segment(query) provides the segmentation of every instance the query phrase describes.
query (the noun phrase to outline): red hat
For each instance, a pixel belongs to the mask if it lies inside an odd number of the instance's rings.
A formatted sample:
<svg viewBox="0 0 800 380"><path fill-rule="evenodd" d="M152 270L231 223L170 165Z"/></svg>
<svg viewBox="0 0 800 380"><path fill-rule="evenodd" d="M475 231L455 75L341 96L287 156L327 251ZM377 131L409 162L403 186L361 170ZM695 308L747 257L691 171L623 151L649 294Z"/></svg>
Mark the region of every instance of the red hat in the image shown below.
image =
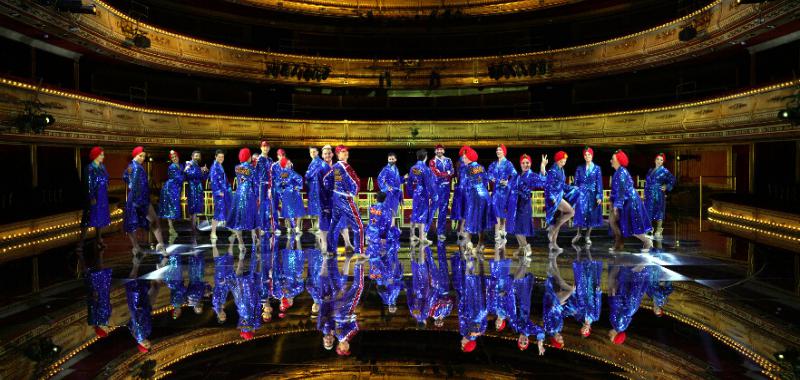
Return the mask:
<svg viewBox="0 0 800 380"><path fill-rule="evenodd" d="M340 152L345 151L349 151L348 147L347 147L344 145L338 145L335 149L335 153L338 155Z"/></svg>
<svg viewBox="0 0 800 380"><path fill-rule="evenodd" d="M254 335L253 332L249 331L241 331L239 336L245 340L249 340L253 339Z"/></svg>
<svg viewBox="0 0 800 380"><path fill-rule="evenodd" d="M582 335L584 337L589 337L591 334L591 327L589 327L584 334L583 332Z"/></svg>
<svg viewBox="0 0 800 380"><path fill-rule="evenodd" d="M614 336L613 343L619 345L623 344L626 338L626 334L623 330L623 332L619 332L615 337Z"/></svg>
<svg viewBox="0 0 800 380"><path fill-rule="evenodd" d="M435 149L445 149L445 147L440 143L441 144L437 144L435 147Z"/></svg>
<svg viewBox="0 0 800 380"><path fill-rule="evenodd" d="M563 151L558 151L554 156L554 161L557 162L568 157L567 153Z"/></svg>
<svg viewBox="0 0 800 380"><path fill-rule="evenodd" d="M520 164L525 160L529 160L527 161L532 162L530 155L524 154L520 156L520 161L519 159Z"/></svg>
<svg viewBox="0 0 800 380"><path fill-rule="evenodd" d="M147 353L149 352L149 348L145 347L142 343L137 343L137 348L139 352L143 353Z"/></svg>
<svg viewBox="0 0 800 380"><path fill-rule="evenodd" d="M243 163L249 160L251 155L249 148L241 148L239 152L238 156L240 163Z"/></svg>
<svg viewBox="0 0 800 380"><path fill-rule="evenodd" d="M172 158L174 156L178 158L179 158L179 156L178 152L174 150L170 150L169 153L169 157Z"/></svg>
<svg viewBox="0 0 800 380"><path fill-rule="evenodd" d="M564 345L564 344L558 341L557 341L555 337L551 337L550 340L552 346L557 349L562 349Z"/></svg>
<svg viewBox="0 0 800 380"><path fill-rule="evenodd" d="M462 347L462 351L466 353L473 352L477 345L477 342L474 340L470 340Z"/></svg>
<svg viewBox="0 0 800 380"><path fill-rule="evenodd" d="M507 156L507 149L505 145L504 144L501 144L497 146L502 149L504 157L506 154Z"/></svg>
<svg viewBox="0 0 800 380"><path fill-rule="evenodd" d="M593 148L586 146L583 151L584 156L587 152L590 153L593 157L594 155Z"/></svg>
<svg viewBox="0 0 800 380"><path fill-rule="evenodd" d="M264 146L269 147L270 145L269 141L263 140L260 142L260 146Z"/></svg>
<svg viewBox="0 0 800 380"><path fill-rule="evenodd" d="M622 167L627 167L629 162L629 159L625 152L620 149L616 151L614 155L617 157L617 161L619 162Z"/></svg>
<svg viewBox="0 0 800 380"><path fill-rule="evenodd" d="M470 148L469 147L465 153L465 154L470 161L474 162L478 160L478 154L474 149Z"/></svg>
<svg viewBox="0 0 800 380"><path fill-rule="evenodd" d="M340 349L337 345L336 351L338 355L343 356L348 356L350 355L350 351L348 349L347 351Z"/></svg>
<svg viewBox="0 0 800 380"><path fill-rule="evenodd" d="M656 155L656 159L657 157L661 157L665 162L666 160L666 154L662 152Z"/></svg>
<svg viewBox="0 0 800 380"><path fill-rule="evenodd" d="M90 149L89 157L90 161L94 161L98 156L104 152L103 148L98 146L96 146Z"/></svg>
<svg viewBox="0 0 800 380"><path fill-rule="evenodd" d="M285 157L281 158L280 163L281 168L286 168L289 162L289 160Z"/></svg>
<svg viewBox="0 0 800 380"><path fill-rule="evenodd" d="M469 147L465 145L460 148L458 156L460 157L464 155L466 151Z"/></svg>
<svg viewBox="0 0 800 380"><path fill-rule="evenodd" d="M132 157L134 158L140 154L144 151L144 148L141 146L136 146L132 151Z"/></svg>

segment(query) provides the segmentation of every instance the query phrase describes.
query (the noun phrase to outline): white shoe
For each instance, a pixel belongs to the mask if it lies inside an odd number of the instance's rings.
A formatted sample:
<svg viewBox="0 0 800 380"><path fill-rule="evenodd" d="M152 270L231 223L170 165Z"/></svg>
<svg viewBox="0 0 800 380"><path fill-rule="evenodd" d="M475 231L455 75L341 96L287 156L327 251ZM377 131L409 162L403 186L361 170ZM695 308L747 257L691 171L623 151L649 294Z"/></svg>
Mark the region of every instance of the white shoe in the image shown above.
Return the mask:
<svg viewBox="0 0 800 380"><path fill-rule="evenodd" d="M550 251L554 253L562 253L563 251L564 250L554 243L551 243L549 246Z"/></svg>
<svg viewBox="0 0 800 380"><path fill-rule="evenodd" d="M414 246L418 245L420 240L419 238L415 236L411 236L410 238L410 242L412 246Z"/></svg>
<svg viewBox="0 0 800 380"><path fill-rule="evenodd" d="M275 229L273 233L276 236L281 236L282 233L280 229L278 228L279 229Z"/></svg>
<svg viewBox="0 0 800 380"><path fill-rule="evenodd" d="M532 254L532 249L530 244L527 244L527 245L523 247L524 257L529 260Z"/></svg>
<svg viewBox="0 0 800 380"><path fill-rule="evenodd" d="M446 235L442 234L441 234L437 236L438 240L438 241L442 242L446 240Z"/></svg>
<svg viewBox="0 0 800 380"><path fill-rule="evenodd" d="M592 245L592 243L591 239L587 237L586 239L585 237L585 245L590 246Z"/></svg>
<svg viewBox="0 0 800 380"><path fill-rule="evenodd" d="M157 252L164 254L168 253L167 252L163 244L162 243L158 243L155 248Z"/></svg>
<svg viewBox="0 0 800 380"><path fill-rule="evenodd" d="M571 243L571 244L576 245L581 238L582 237L580 233L579 233L574 237L572 238Z"/></svg>
<svg viewBox="0 0 800 380"><path fill-rule="evenodd" d="M217 240L217 236L216 233L211 233L210 235L210 239L213 240Z"/></svg>
<svg viewBox="0 0 800 380"><path fill-rule="evenodd" d="M301 234L301 230L300 226L296 226L294 229L294 232L297 234Z"/></svg>
<svg viewBox="0 0 800 380"><path fill-rule="evenodd" d="M428 246L432 245L432 241L428 240L427 238L423 238L422 240L421 238L421 242L423 246Z"/></svg>
<svg viewBox="0 0 800 380"><path fill-rule="evenodd" d="M641 253L649 253L651 248L653 247L653 243L651 238L650 240L648 237L648 239L645 243L642 249L641 248Z"/></svg>

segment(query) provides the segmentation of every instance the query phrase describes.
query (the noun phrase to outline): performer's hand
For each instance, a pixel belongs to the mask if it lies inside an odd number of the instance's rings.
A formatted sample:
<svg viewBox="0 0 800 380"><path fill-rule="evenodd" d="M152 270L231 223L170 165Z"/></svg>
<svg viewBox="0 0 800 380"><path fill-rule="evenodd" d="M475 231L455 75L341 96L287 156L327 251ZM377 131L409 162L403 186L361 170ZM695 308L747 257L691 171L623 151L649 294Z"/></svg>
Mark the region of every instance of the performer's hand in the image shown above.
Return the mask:
<svg viewBox="0 0 800 380"><path fill-rule="evenodd" d="M548 155L544 154L542 156L542 165L545 166L546 166L549 161L548 162L547 156Z"/></svg>
<svg viewBox="0 0 800 380"><path fill-rule="evenodd" d="M596 205L600 205L602 204L602 200L601 199L597 199L596 203L598 204Z"/></svg>
<svg viewBox="0 0 800 380"><path fill-rule="evenodd" d="M662 185L661 188L662 192L665 192L667 189L666 185Z"/></svg>
<svg viewBox="0 0 800 380"><path fill-rule="evenodd" d="M538 340L537 343L538 350L539 356L543 356L545 352L544 342L542 340Z"/></svg>

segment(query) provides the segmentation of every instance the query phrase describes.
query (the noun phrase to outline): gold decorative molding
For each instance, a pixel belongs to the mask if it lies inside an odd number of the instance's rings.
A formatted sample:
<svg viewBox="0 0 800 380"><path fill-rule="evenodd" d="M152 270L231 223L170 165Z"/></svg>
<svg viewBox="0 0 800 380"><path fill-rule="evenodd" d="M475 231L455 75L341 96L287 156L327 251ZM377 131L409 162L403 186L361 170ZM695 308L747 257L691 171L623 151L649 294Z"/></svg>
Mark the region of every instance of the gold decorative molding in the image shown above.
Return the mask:
<svg viewBox="0 0 800 380"><path fill-rule="evenodd" d="M708 208L708 219L714 229L722 231L760 243L785 249L795 252L800 252L800 215L765 209L747 205L717 200L712 200L712 207Z"/></svg>
<svg viewBox="0 0 800 380"><path fill-rule="evenodd" d="M391 71L393 88L428 88L431 71L435 71L441 76L441 88L474 87L498 84L521 85L603 75L665 64L727 47L731 40L752 37L768 30L767 25L777 26L789 22L800 7L800 3L790 0L780 0L754 5L735 5L736 0L718 0L695 12L667 23L632 34L590 44L521 54L456 58L422 59L412 67L397 64L394 60L382 59L321 57L279 53L220 44L170 32L135 20L99 0L90 0L97 8L97 14L68 17L34 3L23 5L18 1L0 0L0 12L18 14L17 20L38 28L44 26L69 40L115 58L155 68L238 79L309 86L376 87L381 73ZM552 62L552 74L495 80L488 77L488 64L503 60ZM300 63L332 68L327 80L320 82L270 76L266 66L277 62ZM709 20L694 40L687 42L679 42L677 30L696 20ZM124 41L131 36L130 28L134 25L151 39L152 47L145 49L125 46Z"/></svg>
<svg viewBox="0 0 800 380"><path fill-rule="evenodd" d="M510 146L555 146L591 144L597 146L609 146L635 144L664 144L690 142L727 142L733 139L748 139L800 136L800 130L777 117L777 111L785 107L783 103L771 100L793 94L800 81L791 81L723 97L685 104L608 113L563 117L497 120L407 121L347 121L265 118L170 111L129 105L50 88L42 88L39 98L45 105L44 109L55 116L57 122L39 135L18 132L15 127L0 134L8 141L85 143L91 141L108 146L142 144L154 146L195 147L256 145L262 137L286 147L301 147L339 142L365 147L385 147L403 145L430 145L438 141L452 145L494 146L499 139ZM31 84L0 78L0 99L16 99L0 102L0 120L12 120L24 110L19 99L30 99L37 87ZM410 131L415 129L419 132L415 138Z"/></svg>

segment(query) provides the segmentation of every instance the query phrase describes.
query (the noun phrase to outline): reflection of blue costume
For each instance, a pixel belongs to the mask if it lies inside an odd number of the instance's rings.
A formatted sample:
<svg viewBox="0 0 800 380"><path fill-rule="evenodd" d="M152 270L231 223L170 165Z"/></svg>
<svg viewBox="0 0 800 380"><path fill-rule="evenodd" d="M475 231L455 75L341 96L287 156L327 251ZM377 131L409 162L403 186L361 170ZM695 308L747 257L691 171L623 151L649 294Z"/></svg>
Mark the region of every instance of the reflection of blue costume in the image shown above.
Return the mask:
<svg viewBox="0 0 800 380"><path fill-rule="evenodd" d="M430 280L430 276L427 263L421 263L416 260L411 261L412 278L406 283L406 295L408 307L412 317L416 319L417 323L424 323L428 317L430 304L429 299L431 291Z"/></svg>
<svg viewBox="0 0 800 380"><path fill-rule="evenodd" d="M152 322L151 315L152 309L148 293L150 286L150 281L139 279L135 279L126 283L125 286L129 311L131 318L128 324L129 329L138 343L148 339L151 333L152 327Z"/></svg>
<svg viewBox="0 0 800 380"><path fill-rule="evenodd" d="M573 222L575 227L582 228L590 228L599 227L603 225L602 204L597 204L597 200L602 201L603 197L603 179L600 167L592 163L590 163L588 169L586 165L581 165L576 169L574 185L577 189L577 193L574 199L574 206L575 213Z"/></svg>
<svg viewBox="0 0 800 380"><path fill-rule="evenodd" d="M254 173L249 162L243 162L235 168L237 179L237 188L233 198L233 202L230 213L227 220L227 227L232 230L242 231L243 230L251 230L257 228L256 219L256 195L254 187Z"/></svg>
<svg viewBox="0 0 800 380"><path fill-rule="evenodd" d="M490 275L486 280L486 306L488 314L494 314L500 319L506 319L514 315L514 296L512 290L512 278L510 274L511 259L503 259L501 260L494 260L490 261Z"/></svg>
<svg viewBox="0 0 800 380"><path fill-rule="evenodd" d="M89 325L98 326L107 326L108 324L111 312L110 293L112 269L109 268L97 270L93 269L87 272L86 282L89 295L87 298L87 321Z"/></svg>
<svg viewBox="0 0 800 380"><path fill-rule="evenodd" d="M272 194L271 208L272 212L272 222L276 231L280 228L279 223L277 220L278 216L279 203L281 199L278 190L278 183L280 176L280 172L284 170L280 165L280 156L278 156L278 160L274 161L269 169L270 173L271 182L270 186Z"/></svg>
<svg viewBox="0 0 800 380"><path fill-rule="evenodd" d="M322 178L320 188L320 194L321 214L319 220L319 231L329 231L332 217L332 204L333 194L332 189L326 188L324 184L324 178L331 170L333 166L329 166L323 159L323 165L321 171L321 176Z"/></svg>
<svg viewBox="0 0 800 380"><path fill-rule="evenodd" d="M363 264L356 264L354 267L354 275L353 282L349 288L342 287L336 295L334 301L332 313L335 324L335 336L340 341L350 341L359 330L359 328L356 317L355 310L359 303L363 292L364 279L363 274Z"/></svg>
<svg viewBox="0 0 800 380"><path fill-rule="evenodd" d="M531 170L527 170L518 175L510 184L512 191L509 199L511 207L512 213L508 215L507 226L507 232L518 235L530 236L534 236L534 229L532 213L532 191L536 188L542 188L545 184L545 176L535 173Z"/></svg>
<svg viewBox="0 0 800 380"><path fill-rule="evenodd" d="M648 214L652 221L664 220L665 216L666 199L665 192L661 190L661 186L666 186L666 191L671 191L675 185L676 181L675 177L663 166L649 170L646 179L645 187L644 191L645 195L645 203Z"/></svg>
<svg viewBox="0 0 800 380"><path fill-rule="evenodd" d="M235 276L235 285L232 289L232 291L239 316L238 327L242 332L252 332L258 329L261 324L261 306L260 302L259 291L252 271L240 276Z"/></svg>
<svg viewBox="0 0 800 380"><path fill-rule="evenodd" d="M337 290L342 287L346 278L340 275L338 268L336 258L316 255L320 257L320 271L312 283L313 291L310 290L315 301L319 306L317 325L317 329L325 335L327 335L335 329L334 315L334 301Z"/></svg>
<svg viewBox="0 0 800 380"><path fill-rule="evenodd" d="M631 267L619 266L619 271L616 278L616 294L608 296L609 310L609 318L613 329L618 332L622 332L626 330L631 322L634 314L638 311L643 297L649 285L649 271L646 269L636 272Z"/></svg>
<svg viewBox="0 0 800 380"><path fill-rule="evenodd" d="M342 229L348 226L353 230L354 236L355 253L363 253L364 228L360 216L358 208L355 203L355 198L358 193L360 185L360 181L352 166L345 162L339 161L333 167L331 171L327 173L323 180L325 188L333 192L332 199L332 209L331 230L329 231L327 248L330 253L334 253L337 247L339 237Z"/></svg>
<svg viewBox="0 0 800 380"><path fill-rule="evenodd" d="M305 286L303 277L304 261L304 252L299 249L282 249L279 256L281 260L279 264L281 269L279 272L278 283L282 297L292 299L298 295L303 291ZM273 281L276 279L273 274Z"/></svg>
<svg viewBox="0 0 800 380"><path fill-rule="evenodd" d="M452 204L450 212L451 220L463 220L465 211L463 203L464 201L464 190L463 185L465 182L467 172L466 167L463 163L459 163L458 171L458 179L454 189Z"/></svg>
<svg viewBox="0 0 800 380"><path fill-rule="evenodd" d="M174 254L176 255L169 255L168 262L164 276L164 281L170 290L170 302L173 308L177 309L181 308L186 299L186 294L187 290L184 284L183 277L183 273L180 255Z"/></svg>
<svg viewBox="0 0 800 380"><path fill-rule="evenodd" d="M215 280L212 298L212 307L218 315L223 309L227 299L228 293L231 292L236 280L233 269L233 255L225 255L214 258Z"/></svg>
<svg viewBox="0 0 800 380"><path fill-rule="evenodd" d="M281 216L284 218L299 218L304 216L305 212L301 192L303 185L303 178L290 167L285 168L280 168L276 173L278 175L273 183L279 197L281 205ZM293 220L291 225L295 226Z"/></svg>
<svg viewBox="0 0 800 380"><path fill-rule="evenodd" d="M92 162L84 168L84 183L86 194L86 205L84 208L84 214L82 218L82 226L101 228L109 225L111 221L110 216L108 196L108 191L109 175L104 165Z"/></svg>
<svg viewBox="0 0 800 380"><path fill-rule="evenodd" d="M431 286L429 294L428 316L435 319L442 319L446 317L451 313L454 303L453 298L449 293L449 278L447 264L445 245L443 241L437 244L438 267L433 258L432 252L429 246L424 247Z"/></svg>
<svg viewBox="0 0 800 380"><path fill-rule="evenodd" d="M208 286L204 280L205 270L205 264L203 256L200 254L197 254L188 256L189 265L188 274L187 299L189 306L194 306L199 304L205 295Z"/></svg>
<svg viewBox="0 0 800 380"><path fill-rule="evenodd" d="M619 209L619 227L623 236L627 237L634 235L642 234L652 229L651 222L646 209L642 201L634 187L632 178L626 168L620 166L611 178L611 187L610 200L614 208Z"/></svg>
<svg viewBox="0 0 800 380"><path fill-rule="evenodd" d="M228 184L226 175L223 166L215 160L210 170L209 178L213 197L214 211L213 219L219 221L225 221L230 210L231 202L231 189Z"/></svg>
<svg viewBox="0 0 800 380"><path fill-rule="evenodd" d="M546 177L546 182L544 190L546 221L548 225L554 225L556 222L555 216L562 199L566 199L568 203L572 199L574 187L567 184L564 171L559 165L553 164L549 170Z"/></svg>
<svg viewBox="0 0 800 380"><path fill-rule="evenodd" d="M570 298L563 306L559 300L555 287L558 287L557 279L553 276L548 276L545 282L545 289L543 299L543 320L544 330L547 335L552 336L560 333L563 327L563 321L565 317L573 315L575 311Z"/></svg>
<svg viewBox="0 0 800 380"><path fill-rule="evenodd" d="M482 279L480 275L468 272L464 274L462 286L459 293L458 306L459 328L461 336L473 341L478 337L471 334L475 333L481 335L485 332L487 325L487 310L485 305L484 292L482 284Z"/></svg>
<svg viewBox="0 0 800 380"><path fill-rule="evenodd" d="M143 166L133 159L123 174L123 180L126 184L127 188L127 197L124 218L124 228L125 232L133 232L140 228L147 230L149 229L148 215L150 204L150 200L148 178Z"/></svg>
<svg viewBox="0 0 800 380"><path fill-rule="evenodd" d="M490 217L488 208L490 199L486 183L487 179L484 167L476 162L472 162L463 169L466 171L463 190L464 202L463 204L464 230L470 234L479 233L490 228L494 224Z"/></svg>
<svg viewBox="0 0 800 380"><path fill-rule="evenodd" d="M262 250L261 265L261 269L258 275L258 283L260 299L263 304L271 298L281 299L282 295L282 290L280 284L280 277L283 268L281 264L277 238L270 237L270 235L265 233L261 237L261 246Z"/></svg>
<svg viewBox="0 0 800 380"><path fill-rule="evenodd" d="M322 179L327 169L327 164L320 157L315 157L309 165L305 175L305 181L307 189L308 207L307 211L308 215L316 216L320 216L322 209L320 201L320 194L322 187Z"/></svg>
<svg viewBox="0 0 800 380"><path fill-rule="evenodd" d="M598 320L600 315L602 298L601 282L601 276L603 265L603 261L587 260L573 262L573 270L576 290L570 299L575 308L574 318L580 323L588 322L590 324Z"/></svg>
<svg viewBox="0 0 800 380"><path fill-rule="evenodd" d="M512 180L517 174L513 164L508 160L504 158L494 162L490 166L488 172L488 178L493 183L494 187L491 198L492 211L494 216L498 218L507 218L509 213L508 201L511 190L510 184ZM508 181L505 185L501 184L502 179Z"/></svg>
<svg viewBox="0 0 800 380"><path fill-rule="evenodd" d="M182 169L178 163L171 163L168 168L168 179L164 184L161 191L161 195L159 201L159 217L166 219L170 219L174 220L180 218L182 214L181 205L181 195L184 179L184 174Z"/></svg>
<svg viewBox="0 0 800 380"><path fill-rule="evenodd" d="M450 184L454 171L453 164L451 159L443 156L442 158L436 157L429 162L429 165L435 178L435 203L431 212L431 218L435 211L437 214L437 235L443 235L446 231L447 210L450 199Z"/></svg>
<svg viewBox="0 0 800 380"><path fill-rule="evenodd" d="M403 279L403 267L398 258L398 253L400 246L400 229L396 226L392 226L387 229L385 237L386 243L377 250L377 257L370 255L370 270L372 275L374 265L375 269L375 274L379 276L376 280L378 287L378 292L385 306L396 306L396 301L400 293L404 286Z"/></svg>
<svg viewBox="0 0 800 380"><path fill-rule="evenodd" d="M531 304L531 295L534 282L534 278L532 274L528 273L522 278L513 280L513 289L515 305L514 313L510 320L511 327L518 333L527 336L535 335L537 341L545 339L544 329L530 320Z"/></svg>
<svg viewBox="0 0 800 380"><path fill-rule="evenodd" d="M663 308L667 301L673 290L672 281L662 281L661 278L663 274L663 267L656 265L646 267L649 275L649 283L646 292L649 297L653 300L654 305Z"/></svg>
<svg viewBox="0 0 800 380"><path fill-rule="evenodd" d="M205 212L204 201L204 190L203 181L207 179L208 173L203 171L199 165L193 160L187 162L187 167L184 171L187 182L187 189L186 193L187 203L187 214L190 215L201 214Z"/></svg>
<svg viewBox="0 0 800 380"><path fill-rule="evenodd" d="M401 188L402 182L399 172L395 164L387 164L381 171L378 176L378 182L380 190L387 194L385 202L388 204L388 208L394 213L397 213L398 206L403 201L403 193Z"/></svg>
<svg viewBox="0 0 800 380"><path fill-rule="evenodd" d="M391 225L391 220L393 215L393 211L388 203L385 201L371 206L369 210L369 223L366 232L367 249L366 253L370 261L370 277L374 279L380 277L382 268L380 264L382 257L382 251L387 248L381 245L381 239L387 239Z"/></svg>
<svg viewBox="0 0 800 380"><path fill-rule="evenodd" d="M255 171L253 180L254 188L253 192L257 196L258 202L257 225L261 230L268 231L272 231L275 223L273 219L275 217L272 205L269 199L269 195L272 189L272 176L271 170L273 162L268 156L260 155L256 164L254 171Z"/></svg>
<svg viewBox="0 0 800 380"><path fill-rule="evenodd" d="M412 208L411 223L430 224L433 204L436 194L436 187L433 173L429 167L425 165L424 161L418 161L410 170L406 182L407 189L412 195Z"/></svg>

